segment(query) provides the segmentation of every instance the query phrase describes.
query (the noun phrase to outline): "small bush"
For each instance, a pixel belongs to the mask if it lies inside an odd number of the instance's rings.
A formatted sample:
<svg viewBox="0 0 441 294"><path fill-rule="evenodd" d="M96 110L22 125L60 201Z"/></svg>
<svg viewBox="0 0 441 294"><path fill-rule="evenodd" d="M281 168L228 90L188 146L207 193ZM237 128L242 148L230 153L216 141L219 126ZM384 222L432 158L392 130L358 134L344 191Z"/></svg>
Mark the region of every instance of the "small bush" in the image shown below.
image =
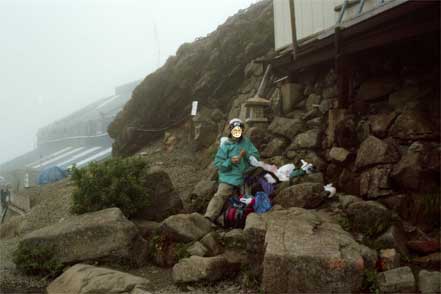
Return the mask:
<svg viewBox="0 0 441 294"><path fill-rule="evenodd" d="M42 244L34 245L31 246L24 243L20 243L17 249L13 254L13 260L16 265L18 270L25 274L32 275L44 275L55 276L62 271L63 265L60 261L53 256L53 248L51 248Z"/></svg>
<svg viewBox="0 0 441 294"><path fill-rule="evenodd" d="M88 167L81 169L74 167L72 170L72 180L78 188L72 193L73 201L72 213L79 214L101 210L106 208L117 207L129 218L141 210L149 206L152 193L152 183L149 183L147 173L148 167L146 162L139 158L130 158L124 159L118 158L114 158L101 163L92 163Z"/></svg>

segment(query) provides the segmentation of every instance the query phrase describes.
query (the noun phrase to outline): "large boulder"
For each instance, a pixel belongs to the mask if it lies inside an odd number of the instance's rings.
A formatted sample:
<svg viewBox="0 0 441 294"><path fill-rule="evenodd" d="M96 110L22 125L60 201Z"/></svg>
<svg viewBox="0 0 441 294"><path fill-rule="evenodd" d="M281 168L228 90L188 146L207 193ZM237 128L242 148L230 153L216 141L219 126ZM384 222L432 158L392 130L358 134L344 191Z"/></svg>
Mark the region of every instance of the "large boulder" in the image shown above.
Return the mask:
<svg viewBox="0 0 441 294"><path fill-rule="evenodd" d="M350 152L344 148L338 147L333 147L329 152L329 158L334 161L337 162L341 163L345 162L350 154Z"/></svg>
<svg viewBox="0 0 441 294"><path fill-rule="evenodd" d="M286 83L281 86L282 105L282 110L284 114L288 113L295 107L297 103L301 101L304 97L303 95L304 89L303 85L295 83Z"/></svg>
<svg viewBox="0 0 441 294"><path fill-rule="evenodd" d="M204 236L213 230L211 222L205 217L198 213L194 213L190 214L179 214L171 216L162 222L161 227L161 231L167 235L172 239L177 242L188 242L200 240Z"/></svg>
<svg viewBox="0 0 441 294"><path fill-rule="evenodd" d="M304 122L300 119L291 119L280 117L275 117L268 128L269 131L274 134L282 136L290 140L294 139L296 135L302 131L303 131L304 127Z"/></svg>
<svg viewBox="0 0 441 294"><path fill-rule="evenodd" d="M265 158L268 158L281 155L284 153L285 149L288 145L288 143L287 139L279 137L276 137L271 140L266 146L264 150L262 151L261 156Z"/></svg>
<svg viewBox="0 0 441 294"><path fill-rule="evenodd" d="M405 141L412 141L422 139L434 139L439 137L439 133L436 128L427 117L427 113L410 111L401 113L390 128L389 135L395 138Z"/></svg>
<svg viewBox="0 0 441 294"><path fill-rule="evenodd" d="M261 228L265 230L265 243L266 247L263 264L262 287L265 293L330 293L340 292L344 293L357 292L361 289L363 271L367 268L362 253L363 249L354 239L337 224L327 222L314 212L299 208L292 208L288 210L273 211L261 217L265 225ZM252 229L247 220L246 231Z"/></svg>
<svg viewBox="0 0 441 294"><path fill-rule="evenodd" d="M375 248L381 249L394 248L402 255L400 256L406 257L410 255L406 246L407 240L406 236L402 228L399 225L395 224L390 226L387 230L374 241Z"/></svg>
<svg viewBox="0 0 441 294"><path fill-rule="evenodd" d="M146 279L122 272L105 268L97 267L85 264L76 264L67 270L60 276L50 283L47 289L47 294L81 294L98 293L121 294L146 294L151 293L146 290L150 287L150 282Z"/></svg>
<svg viewBox="0 0 441 294"><path fill-rule="evenodd" d="M123 215L119 208L110 208L103 210L72 217L67 219L62 222L34 231L24 236L21 242L24 246L31 247L38 244L43 244L52 249L55 258L64 263L72 263L91 260L118 260L140 264L145 263L147 256L147 243L139 234L138 228Z"/></svg>
<svg viewBox="0 0 441 294"><path fill-rule="evenodd" d="M167 217L174 214L178 212L182 209L182 202L178 194L175 190L171 180L169 176L166 172L159 168L152 168L147 175L149 183L154 183L153 190L151 196L151 205L137 214L137 217L147 220L156 221L161 221Z"/></svg>
<svg viewBox="0 0 441 294"><path fill-rule="evenodd" d="M353 229L362 233L369 237L373 237L385 231L390 226L392 217L391 213L386 207L379 203L374 201L357 201L347 205L346 212L351 221Z"/></svg>
<svg viewBox="0 0 441 294"><path fill-rule="evenodd" d="M369 116L369 121L371 130L374 135L379 138L383 138L387 136L390 127L398 115L398 113L394 112L389 113L380 114Z"/></svg>
<svg viewBox="0 0 441 294"><path fill-rule="evenodd" d="M356 98L361 100L370 101L385 97L391 93L396 89L397 89L399 85L399 81L393 77L383 77L381 78L376 78L368 80L362 83L358 92Z"/></svg>
<svg viewBox="0 0 441 294"><path fill-rule="evenodd" d="M397 91L389 95L389 104L393 109L398 110L416 110L420 108L424 102L424 96L430 93L430 89L421 89L416 86L406 86Z"/></svg>
<svg viewBox="0 0 441 294"><path fill-rule="evenodd" d="M317 129L312 129L302 133L298 134L294 139L294 140L288 149L290 150L314 148L318 147L320 143L320 131Z"/></svg>
<svg viewBox="0 0 441 294"><path fill-rule="evenodd" d="M433 271L421 270L418 275L418 289L421 293L426 294L433 293L440 293L441 291L441 272L437 271Z"/></svg>
<svg viewBox="0 0 441 294"><path fill-rule="evenodd" d="M393 192L390 181L389 177L392 170L392 165L379 165L375 167L369 169L361 173L360 182L360 194L370 199L374 199L385 196L391 195Z"/></svg>
<svg viewBox="0 0 441 294"><path fill-rule="evenodd" d="M320 104L322 97L320 95L314 94L310 94L307 99L306 102L306 110L309 111L313 110L314 109L314 105L320 105Z"/></svg>
<svg viewBox="0 0 441 294"><path fill-rule="evenodd" d="M366 140L362 142L358 151L355 163L356 168L360 169L379 164L393 163L397 162L400 158L400 154L397 146L391 142L381 140L373 136L369 136Z"/></svg>
<svg viewBox="0 0 441 294"><path fill-rule="evenodd" d="M383 272L378 275L378 287L382 293L415 293L416 289L416 283L415 278L410 267L406 266L407 267L402 267Z"/></svg>
<svg viewBox="0 0 441 294"><path fill-rule="evenodd" d="M227 259L223 256L207 257L192 256L189 258L185 258L180 260L173 268L172 275L174 282L179 283L183 283L205 281L213 281L218 280L223 278L226 274L238 269L230 266Z"/></svg>
<svg viewBox="0 0 441 294"><path fill-rule="evenodd" d="M202 213L206 208L209 202L215 193L217 189L217 181L208 179L203 179L197 183L193 190L189 195L189 196L185 202L186 206L192 211Z"/></svg>
<svg viewBox="0 0 441 294"><path fill-rule="evenodd" d="M283 208L296 207L300 207L309 209L318 207L326 198L326 193L324 192L323 185L318 183L303 183L288 187L279 192L273 200L274 204L280 204Z"/></svg>

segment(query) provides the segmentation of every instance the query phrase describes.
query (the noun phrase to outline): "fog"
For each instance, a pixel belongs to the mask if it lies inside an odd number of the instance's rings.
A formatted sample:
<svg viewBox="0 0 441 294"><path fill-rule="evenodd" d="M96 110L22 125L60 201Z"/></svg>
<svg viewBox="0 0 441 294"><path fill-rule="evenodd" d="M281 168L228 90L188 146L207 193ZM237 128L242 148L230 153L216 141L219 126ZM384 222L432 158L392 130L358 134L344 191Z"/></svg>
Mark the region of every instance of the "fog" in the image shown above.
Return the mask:
<svg viewBox="0 0 441 294"><path fill-rule="evenodd" d="M248 7L255 0L81 0L0 0L0 108L1 112L0 131L0 164L33 149L36 141L36 133L39 128L65 116L94 101L113 94L115 86L144 78L148 74L164 63L168 56L173 55L181 44L206 35L240 9Z"/></svg>

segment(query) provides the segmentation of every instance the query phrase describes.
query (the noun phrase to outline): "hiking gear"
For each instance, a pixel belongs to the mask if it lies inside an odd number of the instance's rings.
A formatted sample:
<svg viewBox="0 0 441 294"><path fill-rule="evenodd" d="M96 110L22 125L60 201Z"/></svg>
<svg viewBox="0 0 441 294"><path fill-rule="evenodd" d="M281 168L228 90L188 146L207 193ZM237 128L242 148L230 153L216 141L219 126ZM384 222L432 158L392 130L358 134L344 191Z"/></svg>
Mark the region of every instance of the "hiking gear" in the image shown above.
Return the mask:
<svg viewBox="0 0 441 294"><path fill-rule="evenodd" d="M244 137L239 141L229 140L224 142L219 148L215 157L215 165L219 172L219 182L229 184L238 187L242 185L244 179L244 175L250 168L249 157L254 156L257 160L259 157L259 153L256 148L248 138ZM242 150L246 150L246 155L241 158L237 164L233 164L231 160L232 156L239 156Z"/></svg>
<svg viewBox="0 0 441 294"><path fill-rule="evenodd" d="M307 162L302 159L301 160L302 165L301 169L305 171L307 174L311 174L314 170L314 168L312 164Z"/></svg>
<svg viewBox="0 0 441 294"><path fill-rule="evenodd" d="M209 218L213 223L216 219L221 213L225 203L230 196L233 195L235 188L234 186L224 183L219 183L218 190L210 201L207 207L206 214L205 212L205 217Z"/></svg>
<svg viewBox="0 0 441 294"><path fill-rule="evenodd" d="M256 195L255 199L255 203L253 207L255 212L259 214L264 213L268 211L272 208L271 202L269 198L267 193L263 192L257 192Z"/></svg>
<svg viewBox="0 0 441 294"><path fill-rule="evenodd" d="M332 183L325 185L324 188L325 191L329 192L328 198L333 198L331 197L335 196L336 192L336 188L335 187L334 188Z"/></svg>
<svg viewBox="0 0 441 294"><path fill-rule="evenodd" d="M224 227L231 228L244 228L246 218L248 214L254 211L253 208L255 202L253 198L249 205L242 203L239 197L233 196L228 199L226 208L223 213L223 217Z"/></svg>
<svg viewBox="0 0 441 294"><path fill-rule="evenodd" d="M244 123L242 122L243 121L237 118L233 118L235 119L230 120L229 125L229 129L231 130L235 127L241 127L239 128L244 129Z"/></svg>
<svg viewBox="0 0 441 294"><path fill-rule="evenodd" d="M306 175L306 172L302 169L295 169L291 172L290 177L292 178L296 177L300 177Z"/></svg>

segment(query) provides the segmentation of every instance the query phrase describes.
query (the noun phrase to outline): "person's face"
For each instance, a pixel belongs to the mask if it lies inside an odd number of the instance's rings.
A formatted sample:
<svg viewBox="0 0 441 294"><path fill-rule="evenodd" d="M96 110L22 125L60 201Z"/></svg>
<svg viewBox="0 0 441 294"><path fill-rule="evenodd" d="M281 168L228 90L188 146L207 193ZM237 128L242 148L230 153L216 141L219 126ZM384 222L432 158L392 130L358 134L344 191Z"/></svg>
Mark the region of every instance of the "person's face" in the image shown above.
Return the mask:
<svg viewBox="0 0 441 294"><path fill-rule="evenodd" d="M241 137L242 135L242 128L239 126L234 127L231 131L231 134L233 138L237 139Z"/></svg>

